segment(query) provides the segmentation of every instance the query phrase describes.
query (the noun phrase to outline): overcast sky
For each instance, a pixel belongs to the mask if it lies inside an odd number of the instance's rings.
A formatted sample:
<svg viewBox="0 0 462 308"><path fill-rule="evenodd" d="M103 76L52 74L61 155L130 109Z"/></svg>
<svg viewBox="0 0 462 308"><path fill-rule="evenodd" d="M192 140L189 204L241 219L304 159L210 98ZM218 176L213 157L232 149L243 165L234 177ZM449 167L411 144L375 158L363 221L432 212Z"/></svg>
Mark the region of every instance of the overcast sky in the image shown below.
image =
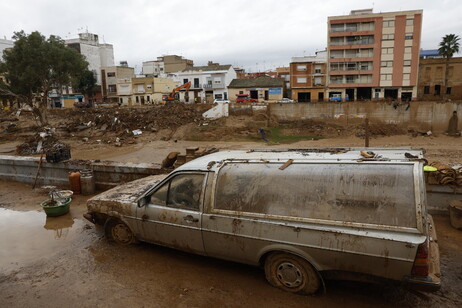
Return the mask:
<svg viewBox="0 0 462 308"><path fill-rule="evenodd" d="M143 61L155 60L159 56L169 54L177 54L193 60L195 65L205 65L209 60L223 64L232 64L253 71L262 71L279 66L287 66L293 56L313 55L317 50L325 50L327 37L327 16L347 15L353 9L373 8L375 12L381 12L423 9L423 24L421 49L436 49L442 36L452 33L462 36L462 1L458 0L378 0L372 1L346 0L323 0L319 1L297 0L197 0L193 1L173 0L133 0L129 1L109 0L81 0L77 1L61 0L1 0L0 5L0 37L10 39L15 31L23 30L27 33L37 30L46 36L53 34L66 38L76 38L78 32L87 31L100 35L100 41L113 44L116 64L124 59L139 72Z"/></svg>

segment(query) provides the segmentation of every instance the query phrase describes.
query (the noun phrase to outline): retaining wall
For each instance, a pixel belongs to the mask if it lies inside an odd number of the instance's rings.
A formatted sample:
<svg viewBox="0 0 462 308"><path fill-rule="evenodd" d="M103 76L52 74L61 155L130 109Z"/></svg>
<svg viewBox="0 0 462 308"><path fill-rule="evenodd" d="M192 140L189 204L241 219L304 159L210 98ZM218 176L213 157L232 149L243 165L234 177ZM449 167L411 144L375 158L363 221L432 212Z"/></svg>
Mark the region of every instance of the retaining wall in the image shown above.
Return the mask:
<svg viewBox="0 0 462 308"><path fill-rule="evenodd" d="M459 129L462 129L462 103L458 102L448 102L444 103L434 102L423 102L419 101L407 103L377 102L319 103L297 103L293 104L283 103L269 104L271 116L275 116L279 120L286 120L290 121L304 119L326 119L339 121L346 123L351 119L359 119L368 117L372 123L377 122L393 124L401 124L408 125L408 127L425 131L432 130L430 131L439 133L447 131L449 119L452 117L453 111L457 111L459 118Z"/></svg>

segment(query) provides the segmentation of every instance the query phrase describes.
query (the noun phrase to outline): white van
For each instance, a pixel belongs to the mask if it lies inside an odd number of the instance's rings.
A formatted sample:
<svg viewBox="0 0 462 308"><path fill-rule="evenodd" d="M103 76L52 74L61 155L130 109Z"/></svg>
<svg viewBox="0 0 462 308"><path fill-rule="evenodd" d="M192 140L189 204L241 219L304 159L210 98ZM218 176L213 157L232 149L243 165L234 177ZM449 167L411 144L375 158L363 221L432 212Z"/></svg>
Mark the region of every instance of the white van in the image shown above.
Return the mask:
<svg viewBox="0 0 462 308"><path fill-rule="evenodd" d="M367 159L360 154L361 149L304 149L284 151L234 151L220 152L198 158L183 165L168 175L157 175L138 180L112 189L89 200L86 218L95 223L103 224L108 238L125 245L140 240L199 254L264 267L267 280L273 285L287 291L310 294L322 289L324 279L387 280L399 282L409 287L432 291L440 288L439 255L432 218L427 214L422 152L413 150L393 149L368 149Z"/></svg>

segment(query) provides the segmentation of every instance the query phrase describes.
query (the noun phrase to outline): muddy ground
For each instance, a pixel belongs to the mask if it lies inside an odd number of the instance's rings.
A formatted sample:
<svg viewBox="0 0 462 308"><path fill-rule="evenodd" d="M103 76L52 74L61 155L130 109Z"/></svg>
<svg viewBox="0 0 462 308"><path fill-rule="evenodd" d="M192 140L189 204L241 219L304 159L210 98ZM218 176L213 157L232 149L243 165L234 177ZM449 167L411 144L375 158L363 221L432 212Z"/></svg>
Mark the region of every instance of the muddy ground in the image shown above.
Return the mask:
<svg viewBox="0 0 462 308"><path fill-rule="evenodd" d="M461 293L462 289L462 232L451 228L448 216L434 216L440 246L443 286L437 293L423 293L411 292L392 285L379 285L341 281L327 281L327 294L321 296L302 296L286 293L270 286L265 280L263 270L245 265L198 256L144 243L132 246L119 246L109 243L104 239L102 231L82 218L87 197L77 196L73 200L70 213L62 217L48 218L38 205L46 198L46 193L32 190L29 185L0 181L0 290L1 306L7 307L255 307L263 305L269 307L460 307L462 303Z"/></svg>

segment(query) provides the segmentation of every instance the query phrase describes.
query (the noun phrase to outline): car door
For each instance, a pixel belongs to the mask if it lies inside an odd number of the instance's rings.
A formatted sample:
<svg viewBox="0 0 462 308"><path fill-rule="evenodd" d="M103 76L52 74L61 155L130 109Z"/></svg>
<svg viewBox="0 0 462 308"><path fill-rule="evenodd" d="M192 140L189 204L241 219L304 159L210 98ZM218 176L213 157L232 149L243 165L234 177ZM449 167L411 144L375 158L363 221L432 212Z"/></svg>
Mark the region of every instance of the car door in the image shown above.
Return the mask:
<svg viewBox="0 0 462 308"><path fill-rule="evenodd" d="M146 241L155 243L177 249L196 253L203 254L204 250L201 231L201 213L204 196L206 174L198 172L194 173L189 172L187 173L178 173L168 179L150 195L146 197L147 201L145 205L137 210L137 215L140 226L141 237Z"/></svg>

